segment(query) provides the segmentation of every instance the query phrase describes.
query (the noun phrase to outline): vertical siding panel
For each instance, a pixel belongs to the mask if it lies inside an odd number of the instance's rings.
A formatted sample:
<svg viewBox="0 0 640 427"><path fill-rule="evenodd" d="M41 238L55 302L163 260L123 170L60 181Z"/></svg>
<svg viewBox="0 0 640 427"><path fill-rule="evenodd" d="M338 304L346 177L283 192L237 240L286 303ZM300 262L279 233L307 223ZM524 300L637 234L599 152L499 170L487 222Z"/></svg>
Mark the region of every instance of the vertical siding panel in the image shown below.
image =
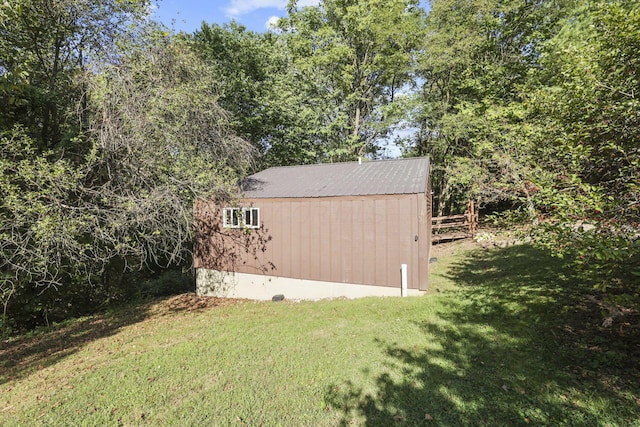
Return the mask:
<svg viewBox="0 0 640 427"><path fill-rule="evenodd" d="M337 251L340 255L341 264L340 271L340 282L345 283L350 282L352 275L354 253L353 246L354 243L351 238L351 210L353 207L353 200L348 200L340 199L339 206L339 216L336 221L340 223L340 246Z"/></svg>
<svg viewBox="0 0 640 427"><path fill-rule="evenodd" d="M289 219L290 215L289 206L289 202L279 202L279 213L278 224L273 233L280 239L278 244L280 252L278 259L278 264L276 264L278 276L284 275L289 261L288 257L289 235L290 231L285 225Z"/></svg>
<svg viewBox="0 0 640 427"><path fill-rule="evenodd" d="M300 254L299 277L304 278L309 278L310 273L311 255L310 257L311 249L311 225L309 221L309 217L311 209L312 200L308 199L300 200L299 207L299 227L300 232L298 239L300 242Z"/></svg>
<svg viewBox="0 0 640 427"><path fill-rule="evenodd" d="M411 196L404 196L398 199L398 209L400 213L399 234L399 262L400 264L404 263L408 265L408 284L409 288L415 287L415 282L412 281L412 272L417 266L415 265L411 256L411 251L413 243L412 218L415 211L411 210Z"/></svg>
<svg viewBox="0 0 640 427"><path fill-rule="evenodd" d="M257 253L258 261L258 272L263 273L267 262L270 257L270 246L267 244L259 246L264 246L264 251L260 249ZM253 201L252 199L250 207L251 206L259 209L260 213L260 221L259 226L262 224L265 211L268 211L270 207L270 203L267 205L260 203L260 201ZM266 239L267 235L263 230L251 230L255 234L257 238Z"/></svg>
<svg viewBox="0 0 640 427"><path fill-rule="evenodd" d="M290 252L291 261L290 264L291 277L297 278L301 277L301 257L302 243L300 238L301 234L300 209L301 202L296 200L291 203L291 221Z"/></svg>
<svg viewBox="0 0 640 427"><path fill-rule="evenodd" d="M318 199L312 199L309 203L308 217L306 218L307 224L310 230L309 241L309 279L318 280L320 275L321 261L321 246L320 223L320 203Z"/></svg>
<svg viewBox="0 0 640 427"><path fill-rule="evenodd" d="M267 236L271 236L271 239L268 244L271 248L271 256L269 260L274 266L276 268L269 273L275 275L280 275L280 271L282 262L282 233L281 229L282 211L282 203L276 203L272 202L270 207L267 212L263 215L261 210L261 220L266 231Z"/></svg>
<svg viewBox="0 0 640 427"><path fill-rule="evenodd" d="M340 243L340 248L339 248L341 264L340 282L349 282L352 270L352 265L351 261L353 257L353 243L351 239L351 216L352 214L349 208L351 207L353 202L341 199L340 202L340 216L338 220L341 224Z"/></svg>
<svg viewBox="0 0 640 427"><path fill-rule="evenodd" d="M341 237L340 204L340 200L330 199L330 215L329 219L330 227L330 242L331 246L330 251L330 281L339 282L341 281Z"/></svg>
<svg viewBox="0 0 640 427"><path fill-rule="evenodd" d="M387 247L387 238L388 234L386 218L387 204L385 200L378 199L374 201L374 212L375 218L374 222L375 230L375 285L386 285L387 277Z"/></svg>
<svg viewBox="0 0 640 427"><path fill-rule="evenodd" d="M280 275L287 277L291 274L292 254L291 242L292 238L292 202L288 200L283 202L282 217L282 226L279 231L282 236L282 259L280 269Z"/></svg>
<svg viewBox="0 0 640 427"><path fill-rule="evenodd" d="M419 210L418 195L411 195L410 201L409 212L408 211L411 226L410 233L410 258L413 266L411 270L412 272L411 286L414 290L419 288L419 281L420 277L419 274L421 267L419 256L420 239L419 226ZM416 236L418 236L418 241L414 240Z"/></svg>
<svg viewBox="0 0 640 427"><path fill-rule="evenodd" d="M330 242L331 232L331 210L330 201L322 198L319 202L319 216L318 221L320 237L320 255L318 264L320 269L318 279L319 280L329 281L331 277L331 246Z"/></svg>
<svg viewBox="0 0 640 427"><path fill-rule="evenodd" d="M281 224L282 212L282 203L278 203L271 201L267 201L261 202L257 202L263 206L260 206L260 222L261 220L265 231L266 237L271 236L271 240L267 244L269 248L267 260L275 266L275 270L270 270L267 274L278 274L282 260L282 228Z"/></svg>
<svg viewBox="0 0 640 427"><path fill-rule="evenodd" d="M400 274L401 264L406 261L401 261L403 257L400 253L401 249L400 245L401 233L401 223L403 219L401 213L398 208L398 200L394 198L388 198L386 201L387 208L386 227L386 236L387 243L385 246L386 251L385 258L386 272L385 285L400 287Z"/></svg>
<svg viewBox="0 0 640 427"><path fill-rule="evenodd" d="M408 288L417 288L417 281L414 273L417 272L418 266L413 256L413 247L418 244L414 239L416 233L413 226L415 219L414 195L407 195L398 200L401 213L402 220L400 225L401 229L399 235L400 235L401 255L401 263L406 263L408 266Z"/></svg>
<svg viewBox="0 0 640 427"><path fill-rule="evenodd" d="M349 281L352 283L357 283L361 284L365 283L364 278L364 229L363 225L364 213L364 203L362 199L358 199L353 201L351 208L350 233L351 237L350 237L352 249L351 258L352 272Z"/></svg>
<svg viewBox="0 0 640 427"><path fill-rule="evenodd" d="M431 202L430 195L430 189L427 187L427 194L419 195L417 199L418 203L419 233L419 263L420 267L419 276L419 289L425 291L428 289L429 258L431 243L431 223L430 206Z"/></svg>
<svg viewBox="0 0 640 427"><path fill-rule="evenodd" d="M376 262L375 255L376 246L375 209L375 204L373 199L368 196L363 203L362 226L363 240L364 244L362 260L363 262L363 284L375 284L375 266Z"/></svg>

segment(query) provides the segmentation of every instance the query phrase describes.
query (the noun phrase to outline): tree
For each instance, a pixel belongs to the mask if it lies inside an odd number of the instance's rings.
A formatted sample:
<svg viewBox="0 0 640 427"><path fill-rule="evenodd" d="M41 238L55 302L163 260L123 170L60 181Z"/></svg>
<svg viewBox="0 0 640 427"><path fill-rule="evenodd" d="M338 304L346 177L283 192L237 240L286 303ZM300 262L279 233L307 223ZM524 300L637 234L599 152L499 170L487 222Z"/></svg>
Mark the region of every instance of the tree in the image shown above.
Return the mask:
<svg viewBox="0 0 640 427"><path fill-rule="evenodd" d="M288 4L288 17L280 20L278 25L293 59L290 68L290 77L301 82L303 98L298 107L301 115L310 117L309 121L320 128L308 136L316 140L312 147L316 147L315 160L349 160L375 148L370 144L387 133L389 126L385 121L384 106L394 101L401 90L411 81L413 63L422 31L423 13L416 1L395 0L390 2L375 0L364 1L326 0L314 7L299 7L294 0Z"/></svg>
<svg viewBox="0 0 640 427"><path fill-rule="evenodd" d="M526 124L523 88L528 81L530 70L538 66L541 42L550 37L565 8L564 2L477 1L433 0L427 23L427 32L420 60L420 73L422 87L408 113L411 123L419 130L408 144L408 155L430 155L434 166L435 210L441 214L465 205L468 198L474 198L482 204L504 202L525 207L532 219L535 215L531 192L536 192L536 186L531 182L536 163L528 146L535 129Z"/></svg>
<svg viewBox="0 0 640 427"><path fill-rule="evenodd" d="M139 29L140 40L122 40L123 49L111 64L103 62L99 69L73 74L72 84L84 87L83 95L74 99L84 115L83 131L70 138L69 142L47 150L27 126L16 125L0 134L0 291L5 313L3 326L7 327L7 312L16 321L25 322L28 317L41 316L46 320L84 312L132 294L141 283L125 283L126 271L147 271L189 263L192 244L193 206L195 199L212 197L231 198L235 192L235 182L249 169L253 152L249 144L231 133L227 115L217 104L216 85L206 67L185 43L166 37L152 26Z"/></svg>
<svg viewBox="0 0 640 427"><path fill-rule="evenodd" d="M564 23L562 30L545 45L540 81L545 83L532 93L531 112L546 132L542 132L539 155L549 167L549 179L538 201L544 212L555 220L555 225L548 228L543 241L557 253L573 261L585 282L593 284L599 289L612 312L638 305L640 249L637 231L640 226L640 125L638 91L640 84L639 52L640 46L640 7L632 2L616 1L610 2L582 2Z"/></svg>
<svg viewBox="0 0 640 427"><path fill-rule="evenodd" d="M138 23L150 13L150 2L146 0L131 0L112 2L65 0L9 0L0 4L0 105L0 126L4 129L11 129L14 124L22 124L41 150L57 149L72 142L75 136L86 130L86 117L78 100L83 98L86 89L81 84L83 80L76 78L91 66L95 67L107 56L112 55L115 41L135 31Z"/></svg>
<svg viewBox="0 0 640 427"><path fill-rule="evenodd" d="M222 26L204 23L190 38L193 47L211 67L211 74L217 76L216 82L220 106L230 114L231 124L238 135L251 142L262 154L266 149L265 144L279 124L279 117L269 107L265 99L274 88L274 76L283 72L281 56L278 51L276 36L272 33L258 33L250 31L235 22Z"/></svg>
<svg viewBox="0 0 640 427"><path fill-rule="evenodd" d="M228 115L217 103L216 85L205 64L196 57L187 44L168 40L157 46L148 45L122 59L118 64L105 68L91 88L94 117L92 133L96 141L86 169L86 180L100 187L89 200L96 208L95 214L106 231L103 243L112 251L106 258L125 258L135 267L147 264L179 264L190 258L194 198L231 198L235 193L236 183L250 167L253 153L249 143L231 133Z"/></svg>
<svg viewBox="0 0 640 427"><path fill-rule="evenodd" d="M75 223L72 209L82 173L78 169L82 164L91 144L87 144L88 117L85 75L90 65L95 71L112 53L115 40L136 30L149 11L147 1L127 1L111 3L67 0L9 0L0 4L0 148L1 155L0 201L0 294L5 314L10 300L22 295L29 286L37 283L47 286L69 281L67 255L77 249L82 253L82 245L78 248L74 239L83 229L82 224ZM25 310L42 311L42 295L35 291L26 297ZM76 265L78 272L83 267Z"/></svg>
<svg viewBox="0 0 640 427"><path fill-rule="evenodd" d="M253 144L261 155L256 166L262 168L274 165L304 164L317 161L309 136L320 124L309 120L309 114L301 115L300 106L305 104L305 89L290 71L292 62L286 46L280 36L274 32L258 33L248 31L244 27L233 22L223 26L205 24L189 38L193 47L209 66L211 75L215 77L216 89L220 94L219 103L230 115L230 123L237 134Z"/></svg>

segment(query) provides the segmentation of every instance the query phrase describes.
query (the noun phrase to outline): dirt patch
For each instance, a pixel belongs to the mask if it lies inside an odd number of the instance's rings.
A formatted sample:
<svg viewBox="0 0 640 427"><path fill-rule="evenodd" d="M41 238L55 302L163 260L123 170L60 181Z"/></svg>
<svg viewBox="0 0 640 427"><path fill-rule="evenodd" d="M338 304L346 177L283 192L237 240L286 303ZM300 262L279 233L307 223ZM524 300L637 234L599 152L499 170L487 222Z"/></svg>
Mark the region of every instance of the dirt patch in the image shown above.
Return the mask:
<svg viewBox="0 0 640 427"><path fill-rule="evenodd" d="M431 249L430 256L438 258L452 255L462 251L466 251L481 247L474 239L468 238L465 239L437 243L432 245Z"/></svg>
<svg viewBox="0 0 640 427"><path fill-rule="evenodd" d="M167 298L153 304L150 311L154 314L165 314L179 312L186 312L201 311L219 307L226 307L246 303L250 301L245 299L223 298L199 296L193 293L187 293Z"/></svg>

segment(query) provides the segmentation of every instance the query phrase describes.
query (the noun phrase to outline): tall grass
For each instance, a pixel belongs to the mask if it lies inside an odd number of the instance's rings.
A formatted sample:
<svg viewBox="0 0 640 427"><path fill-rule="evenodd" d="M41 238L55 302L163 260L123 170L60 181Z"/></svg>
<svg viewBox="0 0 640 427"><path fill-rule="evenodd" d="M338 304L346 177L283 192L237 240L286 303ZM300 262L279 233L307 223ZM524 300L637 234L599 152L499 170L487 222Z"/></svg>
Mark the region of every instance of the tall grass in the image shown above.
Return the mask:
<svg viewBox="0 0 640 427"><path fill-rule="evenodd" d="M434 265L432 285L441 289L419 298L372 298L310 302L249 302L204 309L177 309L172 299L73 322L42 334L3 342L0 354L0 424L9 426L128 425L246 425L250 426L419 425L640 425L640 394L638 384L638 364L631 347L594 351L593 346L567 323L578 311L576 288L549 257L526 246L498 250L447 254Z"/></svg>

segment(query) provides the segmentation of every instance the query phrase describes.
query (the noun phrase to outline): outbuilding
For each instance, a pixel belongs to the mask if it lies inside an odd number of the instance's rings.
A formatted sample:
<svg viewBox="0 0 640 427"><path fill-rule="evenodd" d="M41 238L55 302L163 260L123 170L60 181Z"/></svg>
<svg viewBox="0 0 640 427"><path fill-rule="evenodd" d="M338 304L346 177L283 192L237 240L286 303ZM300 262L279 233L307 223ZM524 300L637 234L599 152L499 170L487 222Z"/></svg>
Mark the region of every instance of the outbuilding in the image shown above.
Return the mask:
<svg viewBox="0 0 640 427"><path fill-rule="evenodd" d="M431 246L431 204L430 165L428 157L374 161L339 163L270 168L253 175L243 182L243 198L236 203L209 202L196 204L196 230L194 254L197 294L206 295L258 299L271 299L276 295L283 295L289 299L311 299L343 297L419 295L428 288L429 255Z"/></svg>

